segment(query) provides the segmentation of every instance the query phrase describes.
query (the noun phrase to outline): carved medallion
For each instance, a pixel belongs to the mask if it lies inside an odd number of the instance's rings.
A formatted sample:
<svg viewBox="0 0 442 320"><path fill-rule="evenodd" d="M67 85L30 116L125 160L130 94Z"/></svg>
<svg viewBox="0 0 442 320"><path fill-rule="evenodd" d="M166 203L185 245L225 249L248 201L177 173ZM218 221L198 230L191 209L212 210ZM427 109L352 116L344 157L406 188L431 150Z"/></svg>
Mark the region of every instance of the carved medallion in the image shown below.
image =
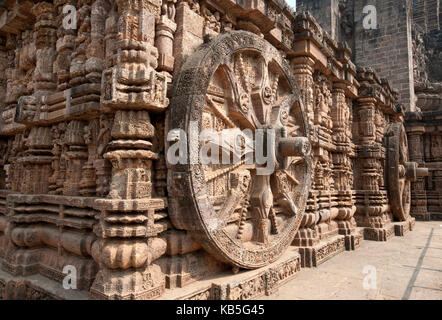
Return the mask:
<svg viewBox="0 0 442 320"><path fill-rule="evenodd" d="M218 259L236 267L252 269L261 267L276 261L291 243L301 222L311 181L311 149L309 141L307 124L297 87L287 62L273 46L263 39L249 32L239 31L224 34L201 46L192 56L188 57L176 79L170 109L169 130L176 130L169 142L169 149L175 143L185 141L189 156L186 163L171 165L169 176L170 216L175 227L189 231L193 238ZM261 150L267 159L266 163L258 160ZM207 162L202 156L210 154L211 162ZM211 131L209 139L200 132ZM187 134L181 136L175 133L180 129ZM220 160L214 163L214 158Z"/></svg>

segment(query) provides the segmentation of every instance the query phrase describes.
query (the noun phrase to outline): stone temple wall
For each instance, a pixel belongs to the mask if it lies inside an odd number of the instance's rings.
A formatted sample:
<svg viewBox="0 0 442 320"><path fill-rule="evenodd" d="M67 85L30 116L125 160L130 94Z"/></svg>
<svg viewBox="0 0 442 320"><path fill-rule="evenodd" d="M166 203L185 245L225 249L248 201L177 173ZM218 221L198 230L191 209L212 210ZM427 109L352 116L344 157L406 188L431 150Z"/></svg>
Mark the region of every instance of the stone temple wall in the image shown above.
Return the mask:
<svg viewBox="0 0 442 320"><path fill-rule="evenodd" d="M406 119L407 130L410 142L410 155L412 160L429 169L429 176L420 178L412 185L413 193L411 214L418 219L427 220L442 220L442 160L441 156L442 144L442 56L442 34L438 18L441 4L434 1L416 1L413 8L413 18L415 23L413 31L413 53L417 112L407 114Z"/></svg>
<svg viewBox="0 0 442 320"><path fill-rule="evenodd" d="M440 30L441 26L440 16L441 10L441 0L413 0L413 21L421 27L422 27L425 32L430 32L434 30Z"/></svg>
<svg viewBox="0 0 442 320"><path fill-rule="evenodd" d="M430 173L429 177L421 177L412 186L412 215L419 219L440 219L442 208L442 192L440 180L442 163L437 159L440 152L440 113L442 109L441 97L442 57L441 53L442 39L440 15L441 9L439 0L391 1L333 0L298 0L298 9L309 9L332 38L339 42L344 42L353 51L352 60L359 66L372 66L379 76L389 79L393 88L400 92L400 101L407 106L407 130L410 143L410 156L423 167L429 167ZM362 10L368 5L375 5L377 17L377 28L373 30L364 30L363 21L369 14Z"/></svg>
<svg viewBox="0 0 442 320"><path fill-rule="evenodd" d="M344 250L356 250L362 240L384 241L412 230L415 220L410 215L410 183L427 172L410 159L404 122L405 106L397 102L400 94L370 68L354 65L351 48L331 38L309 12L292 12L284 1L242 0L130 0L32 1L4 1L0 13L0 66L0 130L0 297L7 299L157 299L250 299L271 293L303 268L316 266ZM78 290L63 290L67 270L75 269ZM75 6L77 28L66 28L67 5ZM267 162L256 161L261 146L266 146ZM204 162L205 154L226 162ZM198 135L204 130L210 130L210 136Z"/></svg>
<svg viewBox="0 0 442 320"><path fill-rule="evenodd" d="M297 0L297 6L301 9L311 10L318 21L329 33L332 38L339 42L346 42L353 52L352 60L360 67L372 67L380 77L389 79L393 88L399 92L399 101L405 105L410 112L415 110L415 101L413 73L411 30L412 26L412 0L378 0L374 1L364 0ZM363 12L368 5L375 7L377 24L375 29L365 29L364 20L371 10Z"/></svg>

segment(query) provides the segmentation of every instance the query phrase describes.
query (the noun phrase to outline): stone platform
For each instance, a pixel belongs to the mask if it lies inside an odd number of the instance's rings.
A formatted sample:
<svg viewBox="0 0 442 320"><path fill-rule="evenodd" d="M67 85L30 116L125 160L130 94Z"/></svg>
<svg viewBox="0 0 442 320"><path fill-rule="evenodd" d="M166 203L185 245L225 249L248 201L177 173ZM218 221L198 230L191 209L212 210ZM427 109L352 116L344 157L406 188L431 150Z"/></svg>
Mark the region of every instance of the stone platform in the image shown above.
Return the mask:
<svg viewBox="0 0 442 320"><path fill-rule="evenodd" d="M299 273L301 269L300 256L296 248L289 248L285 254L278 260L266 267L256 270L242 270L235 275L231 270L227 271L214 277L208 278L189 285L183 288L167 289L165 293L161 298L163 300L242 300L253 299L276 293L279 287L291 279ZM85 300L90 299L89 291L73 290L67 290L63 288L61 283L49 279L40 275L35 275L24 277L16 277L11 275L0 269L0 301L1 299L16 300ZM2 261L0 258L0 268Z"/></svg>
<svg viewBox="0 0 442 320"><path fill-rule="evenodd" d="M360 247L361 242L363 239L362 231L358 227L356 232L345 236L345 242L346 250L349 251L355 250Z"/></svg>
<svg viewBox="0 0 442 320"><path fill-rule="evenodd" d="M397 222L393 223L394 225L395 231L395 235L398 236L403 236L410 231L412 231L416 223L416 219L411 217L405 221L401 222Z"/></svg>
<svg viewBox="0 0 442 320"><path fill-rule="evenodd" d="M242 270L235 275L231 271L227 271L214 277L209 278L179 289L167 290L161 299L166 300L245 300L254 299L275 294L279 287L297 275L301 269L301 260L297 249L291 247L287 251L279 260L263 268L256 270Z"/></svg>
<svg viewBox="0 0 442 320"><path fill-rule="evenodd" d="M442 213L438 212L429 212L430 220L437 221L442 221Z"/></svg>
<svg viewBox="0 0 442 320"><path fill-rule="evenodd" d="M89 292L81 290L67 290L63 288L61 283L58 282L37 274L25 277L19 276L14 276L2 270L1 267L3 261L0 258L0 300L4 299L7 300L85 300L89 298Z"/></svg>
<svg viewBox="0 0 442 320"><path fill-rule="evenodd" d="M312 247L299 247L299 251L301 258L301 265L303 268L310 267L316 267L320 264L324 262L338 254L346 250L346 241L345 236L341 235L338 235L322 241L318 244Z"/></svg>
<svg viewBox="0 0 442 320"><path fill-rule="evenodd" d="M363 234L364 240L381 241L387 241L395 235L395 227L393 223L389 224L383 228L371 228L367 227L363 228Z"/></svg>

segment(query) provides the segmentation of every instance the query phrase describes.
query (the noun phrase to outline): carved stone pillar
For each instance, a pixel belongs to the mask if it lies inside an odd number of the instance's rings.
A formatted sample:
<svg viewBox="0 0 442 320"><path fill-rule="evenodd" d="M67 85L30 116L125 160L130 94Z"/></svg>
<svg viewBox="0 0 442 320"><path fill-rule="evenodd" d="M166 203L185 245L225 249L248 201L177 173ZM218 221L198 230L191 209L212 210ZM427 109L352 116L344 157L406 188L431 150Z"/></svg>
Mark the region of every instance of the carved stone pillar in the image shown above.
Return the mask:
<svg viewBox="0 0 442 320"><path fill-rule="evenodd" d="M430 170L430 175L428 179L427 198L427 206L431 219L436 220L440 219L442 210L442 135L440 131L425 133L425 161Z"/></svg>
<svg viewBox="0 0 442 320"><path fill-rule="evenodd" d="M380 186L381 178L384 174L381 163L385 161L385 157L386 153L385 149L378 140L376 121L377 109L377 101L375 97L371 96L373 92L371 89L368 94L358 99L354 112L357 137L357 167L360 172L357 177L355 185L356 193L356 213L355 217L358 226L364 228L364 239L380 241L385 241L394 235L394 226L391 224L392 220L392 216L389 210L387 194L386 190Z"/></svg>
<svg viewBox="0 0 442 320"><path fill-rule="evenodd" d="M176 7L176 17L177 29L174 38L174 48L173 46L175 62L174 75L177 75L186 57L187 57L195 51L197 47L203 43L204 18L199 13L200 8L198 2L189 1L189 3L185 0L180 0Z"/></svg>
<svg viewBox="0 0 442 320"><path fill-rule="evenodd" d="M359 137L362 142L368 145L374 143L376 139L375 115L376 102L374 98L359 98L357 107L355 111L357 112L359 121L358 123L359 127Z"/></svg>
<svg viewBox="0 0 442 320"><path fill-rule="evenodd" d="M15 74L25 86L17 86L20 90L12 90L10 95L7 99L11 102L18 97L18 101L12 117L16 123L26 124L29 129L18 135L13 152L14 156L9 158L14 162L11 173L12 188L27 195L17 194L17 200L33 198L32 194L38 194L37 198L49 191L50 179L52 172L52 136L51 127L47 126L35 125L34 121L38 120L41 107L41 97L56 89L56 78L53 72L53 64L55 59L56 29L54 5L48 2L39 2L32 6L31 12L35 18L32 31L26 31L21 35L28 37L21 53L17 52L17 69ZM33 232L39 226L34 219L30 225L28 220L36 217L32 213L38 210L29 205L26 210L15 211L15 207L20 207L9 197L14 195L10 194L6 200L8 208L8 219L5 231L8 244L2 268L14 275L28 275L38 272L38 264L43 258L38 249L42 246L40 235ZM35 69L31 70L28 64L35 60ZM29 39L35 39L35 45L33 49ZM26 70L26 74L23 78L19 70Z"/></svg>
<svg viewBox="0 0 442 320"><path fill-rule="evenodd" d="M4 258L4 252L7 246L8 240L5 235L5 231L7 223L7 219L6 215L7 211L7 196L10 192L6 186L7 172L5 165L10 155L10 151L11 139L0 139L0 167L1 165L0 174L0 258Z"/></svg>
<svg viewBox="0 0 442 320"><path fill-rule="evenodd" d="M304 57L297 57L291 60L292 64L293 72L297 81L298 86L300 90L309 122L313 124L314 110L314 97L313 68L315 61L311 58L306 56Z"/></svg>
<svg viewBox="0 0 442 320"><path fill-rule="evenodd" d="M97 139L99 132L99 119L95 119L90 121L84 128L84 140L88 148L88 159L82 169L82 177L80 183L80 194L84 196L94 196L96 192L96 170L94 166L94 162L97 157Z"/></svg>
<svg viewBox="0 0 442 320"><path fill-rule="evenodd" d="M102 70L104 70L105 48L104 46L105 42L105 23L110 7L108 0L94 0L91 6L90 23L90 42L87 47L86 56L87 57L85 69L86 73L86 79L92 83L101 83Z"/></svg>
<svg viewBox="0 0 442 320"><path fill-rule="evenodd" d="M26 145L28 149L19 161L22 163L24 172L23 180L20 181L20 192L27 194L46 194L49 190L49 178L52 173L51 165L52 161L51 142L52 140L50 127L33 127L30 132Z"/></svg>
<svg viewBox="0 0 442 320"><path fill-rule="evenodd" d="M118 110L116 113L112 130L112 137L115 139L109 144L113 150L104 155L112 164L112 180L110 188L109 197L113 199L134 199L151 198L152 194L152 178L151 174L152 164L152 160L156 160L158 156L150 150L152 144L148 139L152 138L154 134L154 128L150 122L150 118L147 111L136 111ZM138 140L133 141L134 137Z"/></svg>
<svg viewBox="0 0 442 320"><path fill-rule="evenodd" d="M76 1L72 0L56 0L54 3L57 16L56 20L57 26L57 38L56 49L57 57L54 64L55 68L54 69L57 79L57 90L64 90L69 87L71 54L75 46L76 29L64 28L63 23L66 15L63 11L66 5L76 6Z"/></svg>
<svg viewBox="0 0 442 320"><path fill-rule="evenodd" d="M158 154L158 160L154 161L153 166L154 193L156 197L167 197L167 186L168 188L167 179L168 169L166 159L166 155L167 153L165 143L167 132L167 122L168 118L161 116L156 116L153 124L155 128L155 135L152 141L152 150Z"/></svg>
<svg viewBox="0 0 442 320"><path fill-rule="evenodd" d="M357 232L354 216L356 209L354 200L353 181L353 170L352 160L349 156L354 156L353 145L351 139L351 113L345 94L346 84L338 82L334 84L334 88L332 93L333 97L332 117L333 123L333 142L337 150L333 154L333 178L338 200L338 212L336 217L340 234L345 235L346 245L347 250L353 250L359 245L361 236Z"/></svg>
<svg viewBox="0 0 442 320"><path fill-rule="evenodd" d="M417 177L417 180L411 184L411 215L419 220L430 221L430 216L427 209L427 200L426 183L425 185L426 177ZM420 167L425 167L424 154L423 145L424 147L424 139L425 127L421 126L413 126L407 128L407 131L409 147L410 161L417 162Z"/></svg>
<svg viewBox="0 0 442 320"><path fill-rule="evenodd" d="M110 110L104 110L107 108L103 108L104 114L101 115L99 121L99 131L96 143L97 148L96 153L96 159L94 160L94 164L96 180L96 195L100 197L104 197L108 195L109 190L111 173L112 167L109 161L103 157L107 150L108 144L112 139L111 134L113 119L113 115ZM107 19L105 20L104 41L105 50L104 55L104 68L101 87L102 96L101 99L104 99L103 92L111 92L111 84L108 80L111 78L113 67L116 63L118 24L118 14L116 5L114 2L109 10Z"/></svg>
<svg viewBox="0 0 442 320"><path fill-rule="evenodd" d="M31 11L36 16L36 22L33 31L27 30L22 33L22 37L28 37L23 43L22 51L18 57L16 75L19 75L19 70L26 70L32 77L25 76L25 86L29 89L16 91L18 102L14 111L14 122L33 126L33 121L37 118L40 111L41 96L55 89L56 85L53 73L53 62L55 58L55 48L56 30L53 5L46 2L40 2L33 6ZM18 160L18 164L14 164L11 169L21 167L23 180L19 181L19 190L24 193L47 193L51 174L51 127L31 127L29 137L25 145L27 149ZM31 39L35 37L35 48L30 43ZM35 69L31 72L32 61L35 61ZM11 95L9 99L15 99Z"/></svg>
<svg viewBox="0 0 442 320"><path fill-rule="evenodd" d="M6 164L8 155L8 140L6 139L0 139L0 186L0 190L4 190L5 189L6 179L5 167L3 166Z"/></svg>
<svg viewBox="0 0 442 320"><path fill-rule="evenodd" d="M37 21L35 25L36 51L36 66L33 77L35 84L35 91L45 93L56 89L56 79L53 70L53 66L56 56L56 32L55 13L54 6L47 2L38 2L32 9L33 14L37 17ZM37 99L40 97L37 93Z"/></svg>
<svg viewBox="0 0 442 320"><path fill-rule="evenodd" d="M114 57L116 51L117 41L116 41L118 30L118 14L115 2L114 2L111 8L105 21L105 34L104 39L105 51L104 66L106 69L111 67L115 64Z"/></svg>
<svg viewBox="0 0 442 320"><path fill-rule="evenodd" d="M68 123L65 135L65 140L64 142L67 147L67 151L65 155L67 160L66 173L66 179L64 183L63 194L64 195L76 196L80 194L82 171L84 164L88 158L88 150L84 138L84 132L85 122L74 120Z"/></svg>
<svg viewBox="0 0 442 320"><path fill-rule="evenodd" d="M61 146L61 133L58 125L54 125L51 129L52 137L52 168L53 172L51 177L49 177L49 194L56 194L57 186L57 179L59 174L60 168Z"/></svg>
<svg viewBox="0 0 442 320"><path fill-rule="evenodd" d="M64 187L66 179L67 163L68 165L67 151L68 147L64 142L64 136L63 134L63 138L61 141L61 148L59 164L59 172L57 176L56 183L56 190L55 194L63 194L64 190Z"/></svg>
<svg viewBox="0 0 442 320"><path fill-rule="evenodd" d="M13 191L20 191L21 187L21 182L23 178L24 174L23 165L19 160L24 153L26 149L26 142L29 134L29 130L27 130L22 133L17 134L14 138L12 143L11 152L6 170L7 175L6 178L6 183L8 188Z"/></svg>
<svg viewBox="0 0 442 320"><path fill-rule="evenodd" d="M155 46L157 47L159 55L158 64L158 70L172 72L174 67L173 45L174 35L178 25L174 22L176 13L175 4L177 0L165 0L162 9L162 14L159 23L156 24L156 33Z"/></svg>
<svg viewBox="0 0 442 320"><path fill-rule="evenodd" d="M343 235L339 235L338 225L335 219L338 213L335 200L336 195L333 171L333 157L334 143L332 136L333 123L330 116L335 102L329 87L329 82L325 76L318 71L314 71L315 60L306 56L292 59L292 66L302 97L310 128L310 139L312 143L314 157L313 162L313 174L312 185L307 202L306 212L301 223L301 226L292 244L298 246L301 257L301 266L310 267L316 266L330 257L345 250L345 239Z"/></svg>
<svg viewBox="0 0 442 320"><path fill-rule="evenodd" d="M99 122L99 131L98 136L96 140L96 158L93 163L95 169L96 183L96 192L97 196L102 197L106 197L109 191L111 171L112 166L108 160L102 157L107 150L108 144L111 140L112 119L110 114L105 114L100 117Z"/></svg>
<svg viewBox="0 0 442 320"><path fill-rule="evenodd" d="M319 234L317 228L317 224L320 220L319 207L317 200L317 194L311 190L307 202L306 210L298 231L293 242L293 245L300 247L301 261L301 265L305 267L315 266L313 255L315 255L311 247L318 245L320 241ZM309 123L310 137L311 141L317 145L317 139L314 128L314 93L313 68L315 61L311 58L307 56L293 58L291 62L293 72L298 84L303 101L307 119ZM316 162L314 159L312 166L312 173L316 172ZM312 179L312 189L314 189L316 180Z"/></svg>
<svg viewBox="0 0 442 320"><path fill-rule="evenodd" d="M87 58L87 50L91 42L91 6L92 0L79 0L77 3L77 27L78 29L74 49L71 55L70 74L69 86L74 87L83 84L87 82L86 76L87 72L86 68L88 65L86 64Z"/></svg>
<svg viewBox="0 0 442 320"><path fill-rule="evenodd" d="M362 153L361 156L363 165L362 166L362 181L361 190L367 190L378 191L379 189L378 178L379 172L377 172L376 159L375 154L379 146L376 143L376 128L375 123L376 103L375 99L369 98L358 99L358 105L356 111L358 115L359 123L359 137L361 144Z"/></svg>
<svg viewBox="0 0 442 320"><path fill-rule="evenodd" d="M349 137L347 137L347 127L349 124L349 109L346 103L344 87L345 89L345 84L335 84L335 87L333 91L333 105L332 109L333 131L333 142L336 146L336 150L333 154L334 169L333 173L335 186L336 190L344 191L345 190L351 190L352 186L349 185L348 176L348 171L350 170L348 153L351 153L351 142Z"/></svg>
<svg viewBox="0 0 442 320"><path fill-rule="evenodd" d="M29 30L23 32L21 37L27 37L22 49L17 67L20 69L30 71L30 63L35 60L35 68L32 74L32 79L25 75L26 86L29 90L17 92L20 96L14 113L14 122L28 125L36 125L32 122L37 119L40 112L41 96L50 92L56 88L56 81L53 71L53 63L55 59L55 52L56 30L54 8L52 4L45 2L39 2L32 7L32 14L36 17L33 32ZM51 150L52 144L51 131L50 127L38 127L33 126L30 130L29 136L25 145L27 149L18 160L23 170L23 180L19 181L20 188L20 192L32 194L39 193L45 194L49 189L49 178L51 175L51 166L52 158ZM35 48L30 43L31 38L35 38Z"/></svg>
<svg viewBox="0 0 442 320"><path fill-rule="evenodd" d="M151 263L166 252L166 242L156 236L159 232L155 225L154 216L155 210L164 208L164 201L152 198L152 161L159 157L151 150L152 144L150 140L154 134L154 128L150 121L149 110L162 110L167 106L166 89L166 80L164 76L156 72L158 52L154 45L154 23L160 12L160 1L143 0L139 1L125 0L117 0L119 16L118 27L117 57L114 66L104 71L104 91L101 102L113 117L112 129L107 134L105 128L109 123L103 123L100 137L110 133L111 140L105 148L103 156L112 164L112 175L108 199L99 199L95 201L95 208L100 211L99 224L93 229L99 239L94 245L92 254L100 269L91 288L91 297L98 299L154 299L161 295L165 289L165 279L160 267Z"/></svg>

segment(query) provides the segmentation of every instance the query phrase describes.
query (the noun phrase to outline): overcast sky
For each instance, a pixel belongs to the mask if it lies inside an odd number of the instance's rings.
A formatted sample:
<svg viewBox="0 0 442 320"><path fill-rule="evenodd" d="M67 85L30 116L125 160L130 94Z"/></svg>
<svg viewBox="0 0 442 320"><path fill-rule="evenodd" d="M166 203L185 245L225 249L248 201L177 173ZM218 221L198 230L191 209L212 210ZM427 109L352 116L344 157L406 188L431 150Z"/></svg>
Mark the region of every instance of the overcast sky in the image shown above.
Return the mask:
<svg viewBox="0 0 442 320"><path fill-rule="evenodd" d="M296 7L296 0L286 0L287 3L295 9Z"/></svg>

